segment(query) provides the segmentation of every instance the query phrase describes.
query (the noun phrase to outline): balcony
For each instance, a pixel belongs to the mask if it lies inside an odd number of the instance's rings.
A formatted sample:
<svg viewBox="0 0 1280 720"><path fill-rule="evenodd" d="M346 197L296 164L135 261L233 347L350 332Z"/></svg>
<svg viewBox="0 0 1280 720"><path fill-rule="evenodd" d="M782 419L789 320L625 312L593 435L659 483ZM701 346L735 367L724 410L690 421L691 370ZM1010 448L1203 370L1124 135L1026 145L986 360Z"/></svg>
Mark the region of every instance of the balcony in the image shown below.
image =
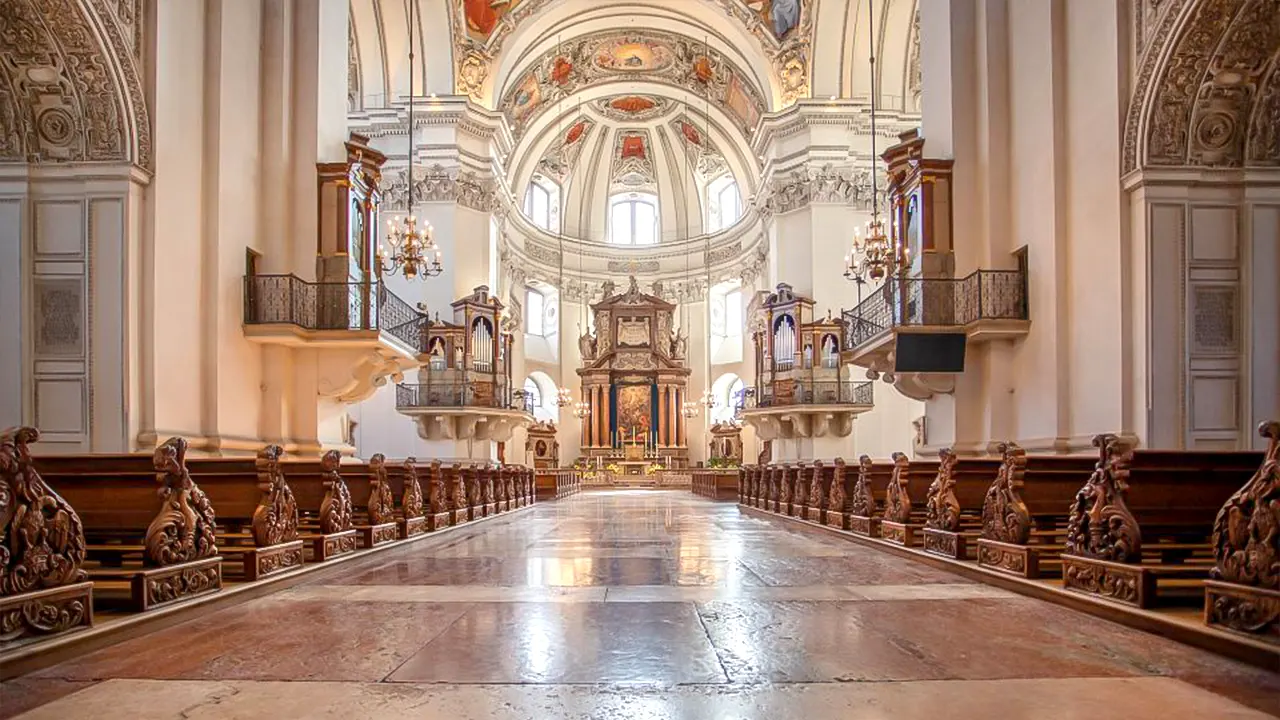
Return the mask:
<svg viewBox="0 0 1280 720"><path fill-rule="evenodd" d="M852 431L852 424L857 415L870 411L874 406L873 383L868 381L850 381L795 379L779 379L766 383L745 399L745 406L741 413L743 420L754 427L762 440L820 437L828 436L847 437Z"/></svg>
<svg viewBox="0 0 1280 720"><path fill-rule="evenodd" d="M963 343L980 343L1024 337L1029 331L1026 276L1022 270L979 270L963 278L900 278L888 280L852 309L842 312L844 343L842 361L868 369L868 377L875 378L882 375L910 397L924 400L938 392L950 392L954 384L954 374L963 370L963 353L955 368L931 367L925 370L899 356L898 339L904 335L964 335Z"/></svg>
<svg viewBox="0 0 1280 720"><path fill-rule="evenodd" d="M509 440L515 428L531 424L533 420L533 398L507 387L494 388L492 381L468 381L459 383L421 384L399 384L396 388L396 406L398 411L415 419L421 438L429 440L450 439L454 440L471 439L504 442Z"/></svg>
<svg viewBox="0 0 1280 720"><path fill-rule="evenodd" d="M417 365L419 337L428 318L381 284L365 282L310 282L293 275L251 275L245 277L243 331L248 340L262 344L318 350L321 394L344 403L358 402L368 397L389 378L398 382L405 371Z"/></svg>

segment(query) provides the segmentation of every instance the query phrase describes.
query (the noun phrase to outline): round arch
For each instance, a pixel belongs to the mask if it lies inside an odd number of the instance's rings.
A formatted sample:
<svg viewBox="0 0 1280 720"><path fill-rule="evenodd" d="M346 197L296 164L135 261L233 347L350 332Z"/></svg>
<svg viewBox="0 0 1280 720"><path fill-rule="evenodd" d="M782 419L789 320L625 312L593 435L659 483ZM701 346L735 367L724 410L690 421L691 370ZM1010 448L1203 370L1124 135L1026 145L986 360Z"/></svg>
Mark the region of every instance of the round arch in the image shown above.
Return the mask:
<svg viewBox="0 0 1280 720"><path fill-rule="evenodd" d="M709 419L712 423L727 422L735 417L742 402L745 385L744 381L735 373L723 373L712 384L713 405L709 410Z"/></svg>
<svg viewBox="0 0 1280 720"><path fill-rule="evenodd" d="M0 132L0 158L30 162L127 162L148 168L152 161L150 123L138 60L142 55L138 32L145 19L100 0L60 0L51 4L37 0L9 0L0 4L0 34L14 39L13 62L0 64L0 128L8 127L8 132ZM40 104L22 101L36 89L29 86L38 63L28 58L40 58ZM86 73L85 68L100 68L100 73Z"/></svg>
<svg viewBox="0 0 1280 720"><path fill-rule="evenodd" d="M1152 167L1280 167L1280 132L1274 120L1280 113L1280 34L1257 31L1271 21L1268 2L1228 2L1224 18L1221 3L1208 0L1172 0L1159 16L1141 18L1138 29L1139 63L1126 119L1122 171L1126 172Z"/></svg>
<svg viewBox="0 0 1280 720"><path fill-rule="evenodd" d="M558 387L552 378L543 371L533 371L524 379L523 388L526 392L537 392L533 405L534 418L539 421L547 421L559 424L560 409L556 404L558 393Z"/></svg>

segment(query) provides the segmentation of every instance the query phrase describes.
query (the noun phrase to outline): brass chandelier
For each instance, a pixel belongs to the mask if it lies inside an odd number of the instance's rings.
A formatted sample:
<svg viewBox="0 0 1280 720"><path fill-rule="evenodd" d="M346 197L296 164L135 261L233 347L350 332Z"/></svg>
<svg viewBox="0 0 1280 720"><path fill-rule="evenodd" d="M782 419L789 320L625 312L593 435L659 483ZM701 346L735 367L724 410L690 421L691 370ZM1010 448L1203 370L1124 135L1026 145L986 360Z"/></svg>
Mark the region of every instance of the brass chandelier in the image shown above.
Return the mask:
<svg viewBox="0 0 1280 720"><path fill-rule="evenodd" d="M379 271L385 274L401 273L407 280L424 279L442 274L444 268L441 261L441 253L434 239L433 229L429 222L419 230L417 218L413 215L414 185L414 48L413 39L414 7L416 3L411 1L408 8L409 53L408 161L406 215L396 220L389 220L386 239L391 251L379 245L376 261Z"/></svg>
<svg viewBox="0 0 1280 720"><path fill-rule="evenodd" d="M844 277L857 283L860 287L869 281L880 281L892 274L905 274L910 266L907 248L901 247L885 233L884 224L880 217L878 202L878 190L876 136L876 99L877 91L875 67L875 38L870 37L871 96L871 115L870 119L871 137L871 152L872 218L866 223L865 232L855 229L851 250L845 257ZM868 0L871 27L875 26L873 3Z"/></svg>

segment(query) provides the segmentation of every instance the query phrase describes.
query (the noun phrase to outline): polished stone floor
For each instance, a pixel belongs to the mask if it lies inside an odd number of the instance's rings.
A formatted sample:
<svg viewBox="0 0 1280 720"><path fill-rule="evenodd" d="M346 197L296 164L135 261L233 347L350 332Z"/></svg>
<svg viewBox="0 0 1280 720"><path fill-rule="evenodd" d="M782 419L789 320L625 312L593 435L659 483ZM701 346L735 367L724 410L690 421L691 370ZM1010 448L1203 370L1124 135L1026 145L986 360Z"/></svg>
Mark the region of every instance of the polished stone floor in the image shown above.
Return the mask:
<svg viewBox="0 0 1280 720"><path fill-rule="evenodd" d="M682 492L589 492L374 555L304 584L141 637L0 686L0 715L30 718L259 718L329 717L530 719L579 718L1089 718L1247 718L1280 712L1280 676L1055 606L985 586L836 537L757 517Z"/></svg>

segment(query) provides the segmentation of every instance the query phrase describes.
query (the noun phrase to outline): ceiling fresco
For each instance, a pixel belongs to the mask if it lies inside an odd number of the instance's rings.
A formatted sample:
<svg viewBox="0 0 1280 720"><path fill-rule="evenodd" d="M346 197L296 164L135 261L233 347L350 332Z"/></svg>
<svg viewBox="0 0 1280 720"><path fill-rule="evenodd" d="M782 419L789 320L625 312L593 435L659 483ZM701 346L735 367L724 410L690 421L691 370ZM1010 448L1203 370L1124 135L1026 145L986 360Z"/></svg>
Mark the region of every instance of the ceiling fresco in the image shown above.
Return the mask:
<svg viewBox="0 0 1280 720"><path fill-rule="evenodd" d="M736 19L757 42L778 82L783 107L809 95L811 76L811 51L816 0L679 0L683 3L711 5L725 16ZM453 28L456 92L480 101L486 95L486 84L507 38L527 19L555 4L566 3L571 0L451 0L448 5ZM605 63L610 71L654 71L665 61L660 48L624 44L611 53L595 58ZM596 8L593 0L584 6L584 12ZM619 8L620 17L627 17L627 8ZM706 29L699 26L695 34L701 34Z"/></svg>
<svg viewBox="0 0 1280 720"><path fill-rule="evenodd" d="M661 116L670 109L671 103L668 99L653 95L622 95L598 99L595 104L597 111L607 118L624 122L646 120Z"/></svg>
<svg viewBox="0 0 1280 720"><path fill-rule="evenodd" d="M557 136L538 162L538 172L562 183L571 175L588 137L595 123L587 118L581 117Z"/></svg>
<svg viewBox="0 0 1280 720"><path fill-rule="evenodd" d="M645 130L625 130L616 133L611 174L611 183L614 191L656 191L656 179L650 134Z"/></svg>
<svg viewBox="0 0 1280 720"><path fill-rule="evenodd" d="M516 80L498 106L512 121L514 131L518 137L545 108L586 88L601 84L641 79L687 90L727 110L734 122L745 132L751 131L766 108L762 95L746 78L743 72L713 48L679 35L656 31L629 33L611 31L581 37L549 51L531 65ZM642 99L623 103L638 108L644 104ZM620 113L627 112L622 108L612 108Z"/></svg>

